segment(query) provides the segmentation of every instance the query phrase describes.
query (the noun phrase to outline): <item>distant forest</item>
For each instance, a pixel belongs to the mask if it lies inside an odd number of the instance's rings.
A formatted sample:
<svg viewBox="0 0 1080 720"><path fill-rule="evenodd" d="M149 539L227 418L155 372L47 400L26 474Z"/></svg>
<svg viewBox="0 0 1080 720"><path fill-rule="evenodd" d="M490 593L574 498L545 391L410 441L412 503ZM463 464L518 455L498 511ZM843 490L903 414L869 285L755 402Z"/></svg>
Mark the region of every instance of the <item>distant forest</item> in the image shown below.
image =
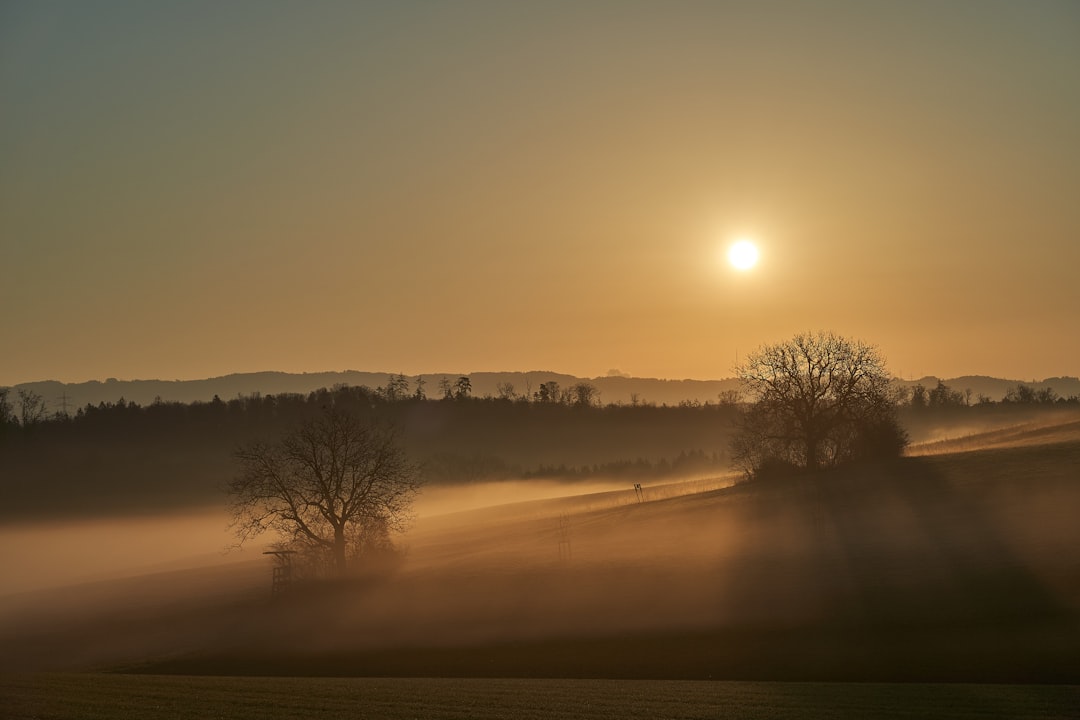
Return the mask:
<svg viewBox="0 0 1080 720"><path fill-rule="evenodd" d="M552 380L534 387L528 395L504 385L495 396L476 398L468 375L427 388L392 375L381 388L341 385L308 393L254 394L185 403L158 400L145 405L121 400L86 405L68 413L50 411L42 398L29 390L0 389L0 520L167 511L222 503L222 488L235 471L233 450L255 439L271 440L331 405L395 425L408 452L424 465L425 482L440 484L541 477L564 480L625 478L632 482L728 472L730 435L743 398L734 389L712 402L687 401L668 407L640 401L603 404L596 386L583 381L565 387ZM1062 397L1055 390L1016 384L998 401L940 383L897 387L902 421L915 441L942 434L943 428L1022 422L1045 411L1080 409L1078 395Z"/></svg>
<svg viewBox="0 0 1080 720"><path fill-rule="evenodd" d="M722 394L740 388L736 378L717 380L666 379L630 377L613 370L603 377L586 378L546 371L512 372L479 372L466 374L393 375L351 371L297 374L278 372L243 373L198 380L120 380L113 378L77 383L44 381L19 384L10 389L13 398L20 391L31 392L43 398L48 413L72 413L88 404L115 403L121 399L147 406L155 401L188 403L211 400L215 395L224 399L255 395L308 394L318 389L345 385L375 387L385 386L389 377L404 378L413 390L422 383L428 397L437 397L442 382L454 383L463 375L471 382L471 396L478 398L505 396L507 389L516 398L532 398L542 384L555 382L560 388L569 388L584 381L596 388L599 401L605 404L634 404L677 405L685 402L716 403ZM980 396L997 402L1021 381L978 376L945 379L929 376L917 379L896 379L897 386L912 388L919 384L930 389L943 382L977 402ZM1062 398L1080 394L1080 377L1058 377L1022 383L1036 392L1051 389Z"/></svg>

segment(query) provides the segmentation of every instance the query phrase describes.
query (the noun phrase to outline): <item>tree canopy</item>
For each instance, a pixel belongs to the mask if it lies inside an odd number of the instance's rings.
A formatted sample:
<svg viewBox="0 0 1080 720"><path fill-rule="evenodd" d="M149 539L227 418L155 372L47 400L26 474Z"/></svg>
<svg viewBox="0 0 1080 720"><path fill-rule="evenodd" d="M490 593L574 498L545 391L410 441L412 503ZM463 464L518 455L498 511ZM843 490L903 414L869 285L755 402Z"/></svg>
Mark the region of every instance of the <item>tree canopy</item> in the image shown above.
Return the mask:
<svg viewBox="0 0 1080 720"><path fill-rule="evenodd" d="M373 546L386 545L390 532L404 529L410 517L411 504L420 487L418 473L398 445L393 432L384 425L359 420L355 415L330 407L318 418L307 421L276 443L257 442L241 447L235 454L241 470L229 485L235 531L242 542L268 530L277 532L289 547L329 556L338 575L346 572L350 558L358 557Z"/></svg>
<svg viewBox="0 0 1080 720"><path fill-rule="evenodd" d="M875 347L828 332L798 335L790 341L765 346L748 356L735 370L754 401L741 417L733 445L734 459L751 477L774 465L814 470L859 459L897 456L906 444L906 434L897 421L897 408L883 357Z"/></svg>

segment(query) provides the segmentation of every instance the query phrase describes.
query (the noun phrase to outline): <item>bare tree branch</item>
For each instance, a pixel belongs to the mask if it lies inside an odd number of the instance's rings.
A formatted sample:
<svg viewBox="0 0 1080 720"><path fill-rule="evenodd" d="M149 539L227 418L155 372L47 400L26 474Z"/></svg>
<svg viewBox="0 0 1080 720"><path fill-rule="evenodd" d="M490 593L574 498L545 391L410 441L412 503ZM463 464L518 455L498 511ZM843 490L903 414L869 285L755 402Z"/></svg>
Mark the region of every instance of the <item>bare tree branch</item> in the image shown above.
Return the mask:
<svg viewBox="0 0 1080 720"><path fill-rule="evenodd" d="M751 477L770 464L814 470L863 457L899 454L906 443L906 434L899 426L885 362L875 347L824 332L799 335L787 342L764 347L747 357L736 371L755 402L742 416L733 447L735 460Z"/></svg>
<svg viewBox="0 0 1080 720"><path fill-rule="evenodd" d="M274 531L290 542L331 551L336 572L345 573L351 549L355 552L357 543L388 543L388 532L405 528L413 500L419 489L418 471L399 448L392 429L379 425L362 423L352 415L331 408L320 417L303 424L276 444L256 443L238 449L234 455L241 469L229 486L232 527L241 543L265 532Z"/></svg>

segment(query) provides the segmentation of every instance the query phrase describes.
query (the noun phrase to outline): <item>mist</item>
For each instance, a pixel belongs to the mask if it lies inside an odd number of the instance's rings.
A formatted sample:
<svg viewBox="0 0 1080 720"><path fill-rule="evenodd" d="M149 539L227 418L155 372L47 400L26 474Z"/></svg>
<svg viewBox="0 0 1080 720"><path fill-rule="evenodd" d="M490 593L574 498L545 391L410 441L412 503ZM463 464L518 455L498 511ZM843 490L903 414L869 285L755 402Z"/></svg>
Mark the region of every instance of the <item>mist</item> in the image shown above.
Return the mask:
<svg viewBox="0 0 1080 720"><path fill-rule="evenodd" d="M639 501L633 489L635 484L641 485L646 498L659 499L730 486L735 480L734 472L720 475L690 475L680 478L671 478L650 482L644 479L636 483L625 478L595 479L583 480L567 478L515 479L454 485L434 485L424 488L414 507L418 519L432 518L448 514L536 501L591 496L588 507L595 508L602 506L625 504ZM528 510L535 511L539 508L551 506L534 505Z"/></svg>
<svg viewBox="0 0 1080 720"><path fill-rule="evenodd" d="M6 580L0 596L55 586L100 581L137 574L232 563L249 558L237 551L226 552L227 545L234 542L227 530L228 518L223 508L211 508L200 511L171 514L0 524L0 566L6 570Z"/></svg>
<svg viewBox="0 0 1080 720"><path fill-rule="evenodd" d="M953 628L971 622L1041 622L1080 610L1080 591L1065 552L1077 539L1072 509L1080 503L1068 463L1037 448L1019 447L1003 461L981 455L912 458L868 484L863 477L840 475L826 485L731 486L731 476L646 487L643 498L624 482L570 483L521 479L500 487L472 486L433 488L418 502L416 524L399 541L402 558L394 569L270 600L270 562L255 546L239 554L219 552L229 538L221 511L94 522L55 523L4 529L4 545L4 564L19 574L23 592L0 597L3 664L62 669L123 665L153 658L162 671L188 672L200 658L218 657L225 671L305 671L291 659L394 652L406 658L444 648L503 647L507 644L709 632L742 628L897 627ZM1023 489L996 479L1014 476L1022 467L1039 471L1040 483ZM43 586L78 580L80 584L50 591Z"/></svg>
<svg viewBox="0 0 1080 720"><path fill-rule="evenodd" d="M154 672L306 673L323 666L333 672L492 672L489 665L458 665L461 652L487 653L536 644L584 644L632 638L680 638L685 646L665 663L726 646L714 636L784 638L827 632L852 633L853 643L888 641L900 631L976 648L962 633L1041 633L1080 614L1080 586L1070 560L1079 537L1073 511L1080 503L1075 479L1080 460L1080 419L1058 414L950 441L924 444L896 463L830 472L812 483L793 481L738 483L735 473L659 481L625 478L524 478L426 487L417 500L411 529L396 538L398 554L393 562L365 569L349 580L297 587L277 598L271 596L272 559L260 553L275 540L267 535L236 551L223 506L181 512L3 525L0 529L0 564L8 578L0 597L0 667L11 669L152 668ZM568 667L566 656L514 656L538 673Z"/></svg>

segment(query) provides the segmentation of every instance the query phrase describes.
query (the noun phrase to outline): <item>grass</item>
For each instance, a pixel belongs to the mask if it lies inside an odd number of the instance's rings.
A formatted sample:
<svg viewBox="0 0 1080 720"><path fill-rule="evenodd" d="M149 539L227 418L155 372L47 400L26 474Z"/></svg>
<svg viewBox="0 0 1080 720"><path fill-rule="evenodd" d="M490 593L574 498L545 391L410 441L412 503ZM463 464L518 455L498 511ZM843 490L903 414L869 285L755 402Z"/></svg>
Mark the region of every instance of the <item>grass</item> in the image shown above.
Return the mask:
<svg viewBox="0 0 1080 720"><path fill-rule="evenodd" d="M233 678L80 674L38 674L0 676L3 717L13 720L62 720L133 717L145 720L196 718L274 719L315 717L402 720L409 719L574 718L751 718L1068 718L1080 707L1080 686L1048 685L837 683L503 679L305 678Z"/></svg>
<svg viewBox="0 0 1080 720"><path fill-rule="evenodd" d="M976 718L1080 718L1080 582L1075 559L1080 443L1076 425L999 435L967 451L906 458L893 467L833 473L817 482L735 487L639 503L613 497L560 499L449 516L412 535L408 560L397 575L367 585L298 593L271 604L265 597L265 577L255 577L259 600L227 594L217 601L192 586L192 575L149 577L109 586L100 597L70 590L40 597L41 607L0 618L0 666L22 674L0 675L0 718L517 718ZM573 560L562 562L557 555L561 514L570 514ZM234 587L216 575L205 587L224 591ZM28 673L35 668L85 673Z"/></svg>

